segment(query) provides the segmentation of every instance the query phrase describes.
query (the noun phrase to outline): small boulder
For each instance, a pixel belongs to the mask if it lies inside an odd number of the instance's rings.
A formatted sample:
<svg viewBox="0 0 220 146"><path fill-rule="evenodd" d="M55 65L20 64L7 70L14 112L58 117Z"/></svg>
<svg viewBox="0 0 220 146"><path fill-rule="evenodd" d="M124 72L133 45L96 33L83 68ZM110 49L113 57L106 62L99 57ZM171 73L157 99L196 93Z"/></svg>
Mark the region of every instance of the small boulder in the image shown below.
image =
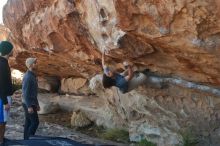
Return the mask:
<svg viewBox="0 0 220 146"><path fill-rule="evenodd" d="M73 112L73 114L71 118L71 126L74 127L84 127L90 125L92 123L84 113L80 111L75 111L77 112Z"/></svg>
<svg viewBox="0 0 220 146"><path fill-rule="evenodd" d="M55 99L56 95L57 94L39 94L38 99L40 107L40 111L37 113L42 114L48 114L57 112L60 108L56 98Z"/></svg>

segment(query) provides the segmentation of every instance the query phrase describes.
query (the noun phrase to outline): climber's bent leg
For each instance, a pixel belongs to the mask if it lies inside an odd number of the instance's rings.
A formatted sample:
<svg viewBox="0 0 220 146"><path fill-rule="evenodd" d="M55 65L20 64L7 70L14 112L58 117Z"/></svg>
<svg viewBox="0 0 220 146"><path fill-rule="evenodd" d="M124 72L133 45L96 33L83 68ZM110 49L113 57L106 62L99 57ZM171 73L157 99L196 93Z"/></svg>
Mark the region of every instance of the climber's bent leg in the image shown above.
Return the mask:
<svg viewBox="0 0 220 146"><path fill-rule="evenodd" d="M147 78L148 77L144 74L140 72L136 73L135 73L133 77L128 83L128 91L126 92L128 92L136 88L140 85L146 82Z"/></svg>

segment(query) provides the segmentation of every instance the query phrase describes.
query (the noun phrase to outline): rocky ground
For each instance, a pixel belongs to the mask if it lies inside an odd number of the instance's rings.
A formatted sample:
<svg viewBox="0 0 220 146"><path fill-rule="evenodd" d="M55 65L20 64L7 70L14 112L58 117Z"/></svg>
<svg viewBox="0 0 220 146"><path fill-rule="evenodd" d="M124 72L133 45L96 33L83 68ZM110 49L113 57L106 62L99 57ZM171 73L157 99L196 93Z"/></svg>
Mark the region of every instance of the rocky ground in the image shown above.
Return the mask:
<svg viewBox="0 0 220 146"><path fill-rule="evenodd" d="M36 134L39 135L44 136L63 137L72 139L83 143L92 144L108 144L122 146L126 144L121 144L110 141L99 139L92 137L90 137L86 135L76 131L74 129L70 128L70 114L68 113L59 112L56 114L44 115L40 115L40 124ZM19 97L15 97L14 99L13 97L13 104L11 110L11 114L10 119L7 125L6 137L10 139L21 139L23 138L23 134L24 114L23 109L21 105L21 102Z"/></svg>

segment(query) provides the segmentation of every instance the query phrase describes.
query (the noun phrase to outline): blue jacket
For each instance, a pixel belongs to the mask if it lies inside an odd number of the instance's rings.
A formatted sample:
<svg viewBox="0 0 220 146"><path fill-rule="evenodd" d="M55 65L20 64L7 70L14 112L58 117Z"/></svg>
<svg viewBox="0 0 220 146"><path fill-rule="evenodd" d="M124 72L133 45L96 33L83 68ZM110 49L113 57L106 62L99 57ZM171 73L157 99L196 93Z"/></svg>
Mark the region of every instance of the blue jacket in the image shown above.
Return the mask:
<svg viewBox="0 0 220 146"><path fill-rule="evenodd" d="M31 71L27 71L24 76L22 84L22 89L24 104L26 104L27 107L38 106L39 106L38 99L37 100L38 90L38 85L36 75Z"/></svg>
<svg viewBox="0 0 220 146"><path fill-rule="evenodd" d="M9 67L8 60L0 56L0 97L3 103L3 104L7 104L8 103L7 98L7 96L9 96L13 94L12 81L11 76L11 72Z"/></svg>
<svg viewBox="0 0 220 146"><path fill-rule="evenodd" d="M115 76L115 82L116 82L115 86L119 88L119 89L122 93L126 93L128 90L128 81L126 81L124 76L121 75L116 73Z"/></svg>

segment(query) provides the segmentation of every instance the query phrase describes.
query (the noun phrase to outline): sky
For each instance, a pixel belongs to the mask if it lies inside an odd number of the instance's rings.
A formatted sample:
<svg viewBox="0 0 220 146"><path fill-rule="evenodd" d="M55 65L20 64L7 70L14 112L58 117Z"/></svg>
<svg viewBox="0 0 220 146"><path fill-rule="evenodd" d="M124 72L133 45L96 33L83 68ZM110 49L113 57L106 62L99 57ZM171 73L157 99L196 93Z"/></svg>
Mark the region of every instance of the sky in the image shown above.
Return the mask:
<svg viewBox="0 0 220 146"><path fill-rule="evenodd" d="M3 24L3 21L2 18L3 20L2 15L3 6L6 4L7 0L0 0L0 23Z"/></svg>

